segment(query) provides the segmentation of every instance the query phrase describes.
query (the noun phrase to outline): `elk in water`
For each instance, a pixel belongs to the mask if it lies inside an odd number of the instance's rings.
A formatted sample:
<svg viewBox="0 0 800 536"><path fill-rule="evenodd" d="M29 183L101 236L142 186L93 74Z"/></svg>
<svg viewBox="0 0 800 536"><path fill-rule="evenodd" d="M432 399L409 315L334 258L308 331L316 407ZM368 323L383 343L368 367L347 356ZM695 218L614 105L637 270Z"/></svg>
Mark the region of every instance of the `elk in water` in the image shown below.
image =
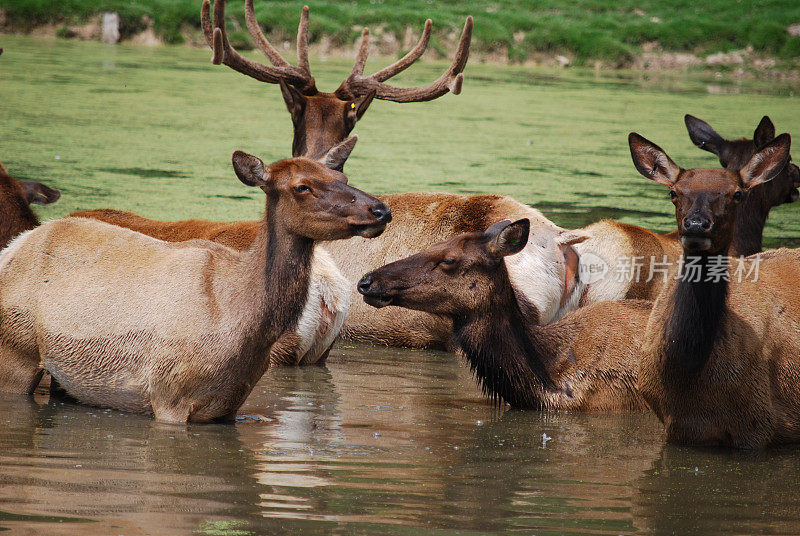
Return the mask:
<svg viewBox="0 0 800 536"><path fill-rule="evenodd" d="M99 221L73 217L49 222L18 237L0 256L0 390L30 394L46 369L68 395L83 403L137 412L152 412L157 420L171 422L231 420L269 364L265 357L272 346L292 343L307 297L315 241L379 235L392 217L389 208L377 199L348 185L345 176L317 161L300 157L265 165L260 159L237 150L231 159L238 178L247 185L261 188L266 195L266 207L261 229L250 248L240 252L206 240L170 243Z"/></svg>
<svg viewBox="0 0 800 536"><path fill-rule="evenodd" d="M637 353L652 303L630 300L593 304L572 313L562 320L548 325L539 325L535 306L519 298L512 287L504 258L520 253L528 242L530 223L526 218L513 222L499 222L483 232L463 233L432 246L425 251L382 267L365 275L357 286L365 302L375 307L398 306L444 316L452 321L452 345L470 364L487 395L516 407L552 410L609 411L645 410L646 406L636 390Z"/></svg>
<svg viewBox="0 0 800 536"><path fill-rule="evenodd" d="M800 252L781 248L735 264L727 255L735 233L736 214L751 190L775 178L789 161L790 135L782 134L757 151L737 172L729 169L681 169L660 147L632 132L629 141L634 164L643 176L669 188L676 212L680 240L685 258L678 277L668 281L655 302L645 333L638 381L639 391L665 426L668 441L687 445L756 448L800 440L800 298Z"/></svg>

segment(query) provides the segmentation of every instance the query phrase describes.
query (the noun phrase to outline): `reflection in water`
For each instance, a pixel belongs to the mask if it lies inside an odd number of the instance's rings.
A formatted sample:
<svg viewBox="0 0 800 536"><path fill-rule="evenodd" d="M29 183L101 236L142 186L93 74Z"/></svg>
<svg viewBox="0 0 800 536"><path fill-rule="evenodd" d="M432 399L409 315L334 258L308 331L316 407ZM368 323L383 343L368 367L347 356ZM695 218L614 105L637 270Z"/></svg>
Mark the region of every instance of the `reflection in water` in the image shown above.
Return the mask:
<svg viewBox="0 0 800 536"><path fill-rule="evenodd" d="M491 407L483 398L466 366L451 354L359 346L334 349L328 367L284 368L268 370L241 411L238 425L161 425L146 417L56 402L40 396L34 401L14 396L0 397L0 416L6 421L0 441L0 528L39 533L88 535L123 534L454 534L697 534L752 533L796 534L800 532L800 471L793 448L751 454L663 447L661 426L651 414L607 415L548 414Z"/></svg>

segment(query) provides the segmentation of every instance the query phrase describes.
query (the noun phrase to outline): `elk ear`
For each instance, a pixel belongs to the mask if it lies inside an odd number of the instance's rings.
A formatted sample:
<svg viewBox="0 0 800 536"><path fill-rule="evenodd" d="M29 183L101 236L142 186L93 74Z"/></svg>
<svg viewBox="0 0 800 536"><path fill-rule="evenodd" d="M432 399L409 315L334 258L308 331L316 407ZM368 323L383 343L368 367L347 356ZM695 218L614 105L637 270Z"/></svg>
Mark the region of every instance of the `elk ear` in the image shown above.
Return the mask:
<svg viewBox="0 0 800 536"><path fill-rule="evenodd" d="M33 203L41 205L48 205L54 203L60 198L61 192L57 189L52 188L38 182L30 181L20 181L23 186L26 198L29 204Z"/></svg>
<svg viewBox="0 0 800 536"><path fill-rule="evenodd" d="M494 257L499 258L517 253L523 249L527 243L530 229L530 219L524 218L512 223L507 220L495 224L485 231L492 237L487 245L487 252Z"/></svg>
<svg viewBox="0 0 800 536"><path fill-rule="evenodd" d="M351 101L346 104L346 122L348 131L353 129L356 123L365 113L376 95L376 90L372 89L366 94L356 99Z"/></svg>
<svg viewBox="0 0 800 536"><path fill-rule="evenodd" d="M775 127L771 120L768 116L764 116L754 132L753 140L757 149L764 147L775 138Z"/></svg>
<svg viewBox="0 0 800 536"><path fill-rule="evenodd" d="M681 170L660 147L649 141L636 133L629 133L629 144L633 162L636 168L644 177L664 185L671 187L677 179Z"/></svg>
<svg viewBox="0 0 800 536"><path fill-rule="evenodd" d="M718 134L709 124L702 120L686 113L684 118L685 124L692 142L699 148L714 153L720 158L728 142Z"/></svg>
<svg viewBox="0 0 800 536"><path fill-rule="evenodd" d="M263 162L259 158L241 151L236 150L232 156L232 161L235 172L240 181L249 186L261 186L267 182L270 178L269 173Z"/></svg>
<svg viewBox="0 0 800 536"><path fill-rule="evenodd" d="M330 169L341 171L345 163L355 146L358 139L358 135L353 135L333 147L326 153L317 160Z"/></svg>
<svg viewBox="0 0 800 536"><path fill-rule="evenodd" d="M299 121L304 112L306 100L305 96L301 94L298 90L281 79L279 83L281 91L284 101L293 121Z"/></svg>
<svg viewBox="0 0 800 536"><path fill-rule="evenodd" d="M739 171L742 182L747 189L769 181L779 174L785 167L788 162L789 158L791 139L789 134L784 133L777 137L752 156L749 162Z"/></svg>
<svg viewBox="0 0 800 536"><path fill-rule="evenodd" d="M580 243L593 237L592 235L582 230L564 230L555 239L556 244L561 245L572 245Z"/></svg>

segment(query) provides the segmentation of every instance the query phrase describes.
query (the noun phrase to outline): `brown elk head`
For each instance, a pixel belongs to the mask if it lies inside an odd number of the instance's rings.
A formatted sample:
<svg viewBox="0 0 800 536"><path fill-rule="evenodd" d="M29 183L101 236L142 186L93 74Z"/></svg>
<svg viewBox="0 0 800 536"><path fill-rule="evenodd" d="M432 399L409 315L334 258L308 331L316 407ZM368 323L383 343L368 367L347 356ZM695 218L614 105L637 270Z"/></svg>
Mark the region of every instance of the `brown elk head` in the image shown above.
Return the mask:
<svg viewBox="0 0 800 536"><path fill-rule="evenodd" d="M508 276L502 258L520 252L527 243L530 227L529 219L522 219L512 223L507 220L495 224L484 232L463 233L433 245L425 251L379 268L363 276L357 286L366 303L376 307L394 305L441 315L454 316L477 314L491 306L493 300L508 283Z"/></svg>
<svg viewBox="0 0 800 536"><path fill-rule="evenodd" d="M291 233L316 240L331 240L360 236L368 238L379 236L391 220L391 211L387 206L374 197L347 184L347 177L335 169L341 167L358 139L354 135L315 160L304 157L297 157L276 162L268 166L255 156L239 151L234 152L232 156L233 167L240 180L247 186L259 186L273 203L268 211L274 210L274 217L282 222Z"/></svg>
<svg viewBox="0 0 800 536"><path fill-rule="evenodd" d="M782 134L755 153L738 172L727 169L695 169L685 170L676 165L661 148L636 133L629 133L629 143L634 165L644 177L669 187L671 198L675 207L680 239L686 253L697 255L717 255L726 253L732 241L737 210L748 194L750 189L774 179L785 167L789 161L790 138L789 134Z"/></svg>
<svg viewBox="0 0 800 536"><path fill-rule="evenodd" d="M775 126L767 115L763 117L754 132L752 139L727 140L720 135L706 122L687 114L685 118L685 123L691 139L696 146L717 155L722 166L733 171L738 171L748 162L757 151L764 147L775 138ZM766 210L784 203L791 203L800 198L800 169L796 165L789 163L774 179L752 191L748 197L746 204L740 212L743 216L749 210Z"/></svg>
<svg viewBox="0 0 800 536"><path fill-rule="evenodd" d="M31 204L48 205L58 200L60 196L60 191L37 182L31 181L22 181L12 178L2 164L0 164L0 249L6 246L9 241L23 231L31 229L39 225L39 221L29 206Z"/></svg>
<svg viewBox="0 0 800 536"><path fill-rule="evenodd" d="M225 31L225 0L215 0L212 22L210 0L204 0L201 12L201 21L206 40L213 51L212 63L217 64L224 63L235 70L263 82L279 84L284 100L292 118L294 129L292 156L318 157L328 148L345 139L366 111L373 99L387 100L401 103L433 100L449 92L459 95L463 81L463 71L468 59L472 30L472 17L468 17L452 64L437 80L425 86L410 88L400 88L388 85L385 81L403 71L419 59L426 49L431 35L432 22L427 20L419 43L400 60L368 76L363 75L369 44L369 32L365 27L352 72L333 93L318 92L314 79L311 75L308 57L308 29L309 9L307 5L302 10L297 39L298 66L294 66L287 62L267 40L257 23L252 0L245 0L245 11L247 27L256 44L271 62L272 66L257 63L242 56L231 46Z"/></svg>

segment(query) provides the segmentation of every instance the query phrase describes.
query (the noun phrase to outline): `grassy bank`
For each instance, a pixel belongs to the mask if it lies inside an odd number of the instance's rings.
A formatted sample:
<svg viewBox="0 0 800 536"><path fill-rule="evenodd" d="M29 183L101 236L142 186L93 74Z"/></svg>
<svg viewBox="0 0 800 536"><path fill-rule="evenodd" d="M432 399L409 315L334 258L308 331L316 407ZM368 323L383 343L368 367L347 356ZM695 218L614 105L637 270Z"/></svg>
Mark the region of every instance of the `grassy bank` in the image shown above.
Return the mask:
<svg viewBox="0 0 800 536"><path fill-rule="evenodd" d="M795 0L709 0L702 2L679 0L668 2L657 0L551 0L439 1L432 3L427 0L353 0L348 2L308 0L312 12L310 28L313 42L327 35L334 46L347 46L357 38L360 25L380 29L378 33L401 44L408 27L418 32L426 18L432 18L436 25L434 47L444 48L445 41L454 39L452 32L462 24L465 16L471 14L476 18L474 47L478 51L504 55L515 62L541 54L567 54L578 64L597 59L616 65L627 65L643 50L659 50L703 55L752 47L757 52L788 60L800 55L800 37L792 37L786 28L800 22L800 3ZM198 31L200 0L62 0L1 0L0 7L5 10L7 27L21 31L45 24L78 24L103 11L116 11L121 15L123 36L142 31L150 18L156 34L167 42L181 42L190 30ZM258 2L255 7L260 23L276 38L291 39L295 32L302 2ZM250 42L244 31L243 0L231 0L227 10L229 18L238 21L240 47Z"/></svg>

